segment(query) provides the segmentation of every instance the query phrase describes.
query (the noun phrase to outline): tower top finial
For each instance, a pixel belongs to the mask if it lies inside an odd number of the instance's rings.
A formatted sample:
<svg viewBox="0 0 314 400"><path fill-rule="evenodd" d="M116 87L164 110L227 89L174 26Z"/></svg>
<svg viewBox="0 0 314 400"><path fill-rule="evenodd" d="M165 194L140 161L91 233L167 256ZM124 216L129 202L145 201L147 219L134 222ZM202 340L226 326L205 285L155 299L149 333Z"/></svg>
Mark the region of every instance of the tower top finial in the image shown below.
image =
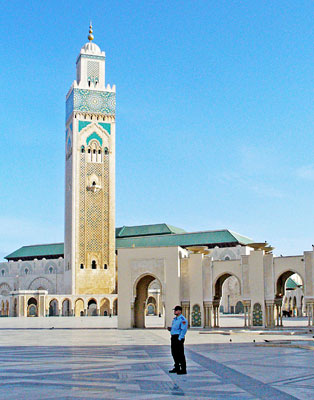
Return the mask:
<svg viewBox="0 0 314 400"><path fill-rule="evenodd" d="M92 22L90 22L89 31L88 40L91 41L94 39L92 26Z"/></svg>

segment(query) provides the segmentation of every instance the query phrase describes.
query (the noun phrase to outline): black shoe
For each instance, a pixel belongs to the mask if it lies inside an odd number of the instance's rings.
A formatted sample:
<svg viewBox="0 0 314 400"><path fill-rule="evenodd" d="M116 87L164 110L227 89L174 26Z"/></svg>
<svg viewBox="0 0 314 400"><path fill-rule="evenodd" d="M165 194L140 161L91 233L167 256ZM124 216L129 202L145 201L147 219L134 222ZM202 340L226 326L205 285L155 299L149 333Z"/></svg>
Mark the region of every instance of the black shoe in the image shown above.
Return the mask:
<svg viewBox="0 0 314 400"><path fill-rule="evenodd" d="M180 370L176 373L179 375L187 374L187 371L185 370Z"/></svg>
<svg viewBox="0 0 314 400"><path fill-rule="evenodd" d="M173 370L169 370L169 373L178 373L178 370L175 368L171 369Z"/></svg>

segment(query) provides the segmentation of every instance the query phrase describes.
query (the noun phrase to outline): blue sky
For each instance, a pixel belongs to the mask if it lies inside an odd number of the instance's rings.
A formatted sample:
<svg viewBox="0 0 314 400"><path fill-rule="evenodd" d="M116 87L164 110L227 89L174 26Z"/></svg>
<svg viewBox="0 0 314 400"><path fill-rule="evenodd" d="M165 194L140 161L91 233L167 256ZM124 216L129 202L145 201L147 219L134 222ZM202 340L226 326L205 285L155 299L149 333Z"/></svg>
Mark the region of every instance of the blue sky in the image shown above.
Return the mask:
<svg viewBox="0 0 314 400"><path fill-rule="evenodd" d="M1 14L0 90L2 151L0 164L0 258L23 245L63 241L64 213L64 108L65 96L75 77L75 61L81 47L87 40L89 19L93 21L95 41L106 53L106 82L117 85L116 226L166 222L192 231L228 228L259 241L267 240L276 248L276 254L300 254L314 243L314 183L313 136L314 116L314 5L312 1L295 1L262 2L258 0L154 1L20 1L11 0L3 6Z"/></svg>

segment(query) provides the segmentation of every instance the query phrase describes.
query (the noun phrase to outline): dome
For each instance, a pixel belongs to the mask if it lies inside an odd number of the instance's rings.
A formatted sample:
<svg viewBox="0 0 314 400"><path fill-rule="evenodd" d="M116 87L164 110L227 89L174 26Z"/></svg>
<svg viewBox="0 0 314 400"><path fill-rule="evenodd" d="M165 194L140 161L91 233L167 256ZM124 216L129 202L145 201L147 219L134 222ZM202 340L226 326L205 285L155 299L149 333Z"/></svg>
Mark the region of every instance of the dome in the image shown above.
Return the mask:
<svg viewBox="0 0 314 400"><path fill-rule="evenodd" d="M99 46L94 43L90 41L91 42L87 42L81 49L81 53L88 53L97 54L101 54L101 50L100 50Z"/></svg>

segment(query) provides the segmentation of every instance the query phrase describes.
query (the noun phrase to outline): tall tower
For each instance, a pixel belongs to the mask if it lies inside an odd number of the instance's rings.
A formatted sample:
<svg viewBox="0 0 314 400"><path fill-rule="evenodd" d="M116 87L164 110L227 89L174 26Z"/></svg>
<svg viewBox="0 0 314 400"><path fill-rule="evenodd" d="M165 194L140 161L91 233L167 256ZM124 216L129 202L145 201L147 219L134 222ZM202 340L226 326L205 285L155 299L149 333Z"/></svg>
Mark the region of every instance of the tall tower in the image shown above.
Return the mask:
<svg viewBox="0 0 314 400"><path fill-rule="evenodd" d="M92 26L90 26L88 41L82 48L76 62L77 79L73 83L66 97L66 133L65 150L66 154L65 181L65 285L67 293L78 294L106 294L115 292L115 86L105 86L105 54L93 41Z"/></svg>

